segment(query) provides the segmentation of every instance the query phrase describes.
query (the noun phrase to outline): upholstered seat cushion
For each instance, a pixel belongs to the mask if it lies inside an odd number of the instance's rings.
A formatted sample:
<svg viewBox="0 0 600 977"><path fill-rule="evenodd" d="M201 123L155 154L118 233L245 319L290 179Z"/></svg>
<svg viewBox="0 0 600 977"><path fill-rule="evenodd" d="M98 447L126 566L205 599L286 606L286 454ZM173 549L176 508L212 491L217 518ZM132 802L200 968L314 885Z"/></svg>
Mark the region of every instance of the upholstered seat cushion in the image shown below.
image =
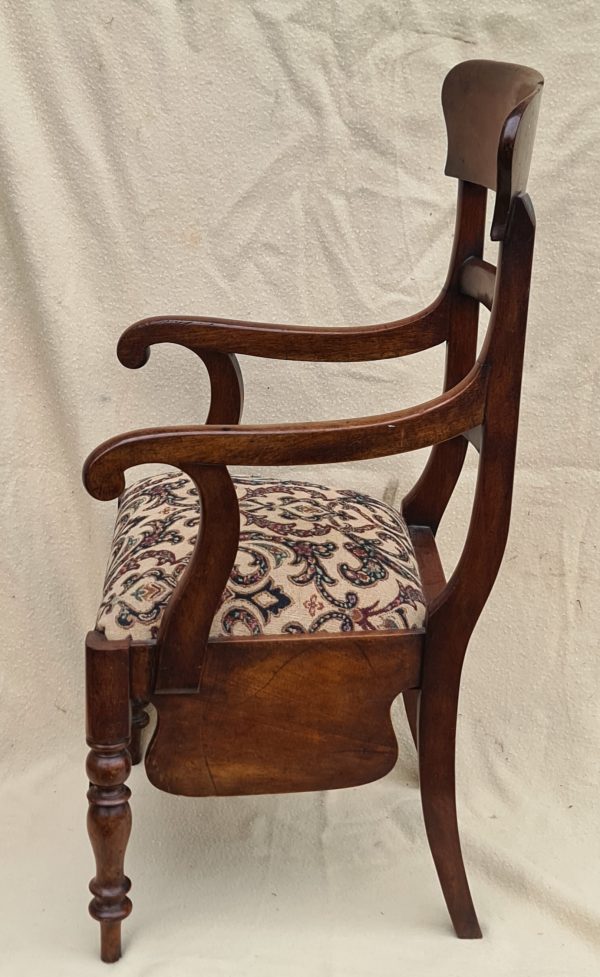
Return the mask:
<svg viewBox="0 0 600 977"><path fill-rule="evenodd" d="M359 493L295 481L280 481L257 477L233 478L239 501L241 526L238 554L211 629L211 636L253 635L325 631L338 632L406 629L423 626L425 609L416 560L407 528L399 513L386 504ZM178 471L146 478L128 488L121 499L97 626L110 639L148 640L157 636L162 614L191 555L201 519L199 498L192 480Z"/></svg>

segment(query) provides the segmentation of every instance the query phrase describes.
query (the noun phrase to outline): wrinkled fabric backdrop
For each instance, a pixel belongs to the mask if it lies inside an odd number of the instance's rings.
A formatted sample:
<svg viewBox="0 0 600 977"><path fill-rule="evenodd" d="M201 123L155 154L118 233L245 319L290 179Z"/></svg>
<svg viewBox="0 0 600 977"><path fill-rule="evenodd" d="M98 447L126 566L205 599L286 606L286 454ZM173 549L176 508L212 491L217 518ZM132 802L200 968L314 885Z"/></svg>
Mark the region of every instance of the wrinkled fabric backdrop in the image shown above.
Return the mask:
<svg viewBox="0 0 600 977"><path fill-rule="evenodd" d="M486 939L476 944L453 938L422 828L413 752L402 713L396 709L401 755L395 770L376 785L325 794L202 800L170 797L151 788L139 767L130 778L134 824L127 860L134 904L118 974L151 977L390 975L557 977L597 974L600 953L598 807L598 386L598 17L593 0L437 3L432 0L225 0L104 0L103 4L57 0L6 0L0 6L0 114L2 383L3 387L1 728L2 976L107 974L97 959L98 926L87 918L87 883L94 870L84 824L83 635L94 623L116 506L88 498L79 477L83 458L100 440L135 427L203 421L208 403L207 375L193 355L173 347L157 347L144 370L129 373L116 362L115 344L123 327L145 314L184 312L274 321L347 325L383 321L419 310L443 283L451 242L456 182L444 177L445 133L439 98L444 74L461 59L482 57L521 62L543 71L546 83L530 181L538 225L512 533L498 582L473 638L464 676L458 751L459 806L466 861ZM394 410L440 391L443 349L403 360L349 365L271 363L243 357L247 421L333 418ZM423 454L288 473L355 487L398 503L424 464ZM449 567L460 551L473 496L473 457L439 537Z"/></svg>

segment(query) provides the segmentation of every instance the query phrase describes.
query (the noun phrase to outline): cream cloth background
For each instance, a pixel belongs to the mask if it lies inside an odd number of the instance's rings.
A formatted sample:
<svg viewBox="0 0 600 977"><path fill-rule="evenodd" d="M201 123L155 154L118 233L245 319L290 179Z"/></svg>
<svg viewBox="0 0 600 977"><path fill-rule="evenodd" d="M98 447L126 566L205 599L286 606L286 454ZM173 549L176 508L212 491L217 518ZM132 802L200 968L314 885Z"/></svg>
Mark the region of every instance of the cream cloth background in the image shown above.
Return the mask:
<svg viewBox="0 0 600 977"><path fill-rule="evenodd" d="M598 318L598 17L594 2L462 2L247 0L106 0L101 4L25 0L0 5L0 114L4 432L2 511L2 811L1 974L69 977L108 973L97 959L97 925L86 917L87 885L93 866L84 826L83 634L94 623L115 509L87 498L79 480L83 457L103 438L134 427L204 420L208 389L202 366L186 351L159 347L145 370L129 374L115 361L115 343L122 328L145 313L192 312L288 322L368 323L410 313L431 300L445 276L456 184L442 175L446 142L438 95L446 70L464 58L491 57L533 65L547 78L530 185L539 221L512 536L500 578L473 640L464 679L458 759L460 813L466 859L486 940L476 944L453 939L425 841L410 743L399 711L400 761L389 778L368 787L320 795L197 800L171 798L152 789L139 768L131 776L134 828L127 858L134 905L119 975L315 975L472 975L530 977L597 974L600 951L598 863L598 485L597 340ZM442 355L436 350L421 357L378 364L299 365L244 359L248 420L337 417L396 409L439 391ZM399 500L424 463L421 454L304 474ZM463 539L473 484L473 460L441 537L450 564Z"/></svg>

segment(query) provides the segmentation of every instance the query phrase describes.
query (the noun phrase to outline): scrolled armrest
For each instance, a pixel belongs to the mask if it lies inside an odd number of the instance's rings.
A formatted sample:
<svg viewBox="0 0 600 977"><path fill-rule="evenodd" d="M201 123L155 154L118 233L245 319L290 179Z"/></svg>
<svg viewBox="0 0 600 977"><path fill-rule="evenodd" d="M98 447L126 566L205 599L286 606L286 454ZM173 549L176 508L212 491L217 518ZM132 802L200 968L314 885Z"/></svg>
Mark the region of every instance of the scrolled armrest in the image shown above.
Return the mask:
<svg viewBox="0 0 600 977"><path fill-rule="evenodd" d="M287 466L345 462L402 453L451 439L483 423L486 383L486 372L477 364L464 380L440 396L416 407L392 413L369 417L299 424L229 426L225 425L185 426L138 430L108 440L93 451L84 465L84 482L90 494L99 499L106 500L117 497L125 489L124 473L128 468L145 463L170 464L185 471L190 466L265 466L276 465Z"/></svg>
<svg viewBox="0 0 600 977"><path fill-rule="evenodd" d="M117 351L120 360L126 367L139 368L147 361L151 346L160 343L175 343L196 351L207 350L284 360L334 362L368 361L402 356L421 351L445 341L448 333L448 318L445 291L439 298L423 311L409 317L383 324L355 327L318 327L269 324L205 317L170 316L145 318L129 326L119 340Z"/></svg>

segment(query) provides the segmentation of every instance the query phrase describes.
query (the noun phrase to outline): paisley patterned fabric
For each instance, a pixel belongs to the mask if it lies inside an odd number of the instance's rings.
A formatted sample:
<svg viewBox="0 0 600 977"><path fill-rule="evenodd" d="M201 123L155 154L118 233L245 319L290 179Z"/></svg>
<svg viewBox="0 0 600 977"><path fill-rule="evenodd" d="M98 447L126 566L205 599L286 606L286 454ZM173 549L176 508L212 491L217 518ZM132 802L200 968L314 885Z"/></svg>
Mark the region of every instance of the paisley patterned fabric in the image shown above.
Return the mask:
<svg viewBox="0 0 600 977"><path fill-rule="evenodd" d="M415 557L406 526L399 513L384 503L358 493L294 481L278 481L257 477L233 478L239 500L241 528L237 558L210 630L213 637L288 633L393 630L420 627L424 623L425 607ZM201 515L199 498L193 482L179 471L143 479L126 490L121 500L96 628L112 640L130 636L138 641L157 637L162 614L189 560L199 529Z"/></svg>

